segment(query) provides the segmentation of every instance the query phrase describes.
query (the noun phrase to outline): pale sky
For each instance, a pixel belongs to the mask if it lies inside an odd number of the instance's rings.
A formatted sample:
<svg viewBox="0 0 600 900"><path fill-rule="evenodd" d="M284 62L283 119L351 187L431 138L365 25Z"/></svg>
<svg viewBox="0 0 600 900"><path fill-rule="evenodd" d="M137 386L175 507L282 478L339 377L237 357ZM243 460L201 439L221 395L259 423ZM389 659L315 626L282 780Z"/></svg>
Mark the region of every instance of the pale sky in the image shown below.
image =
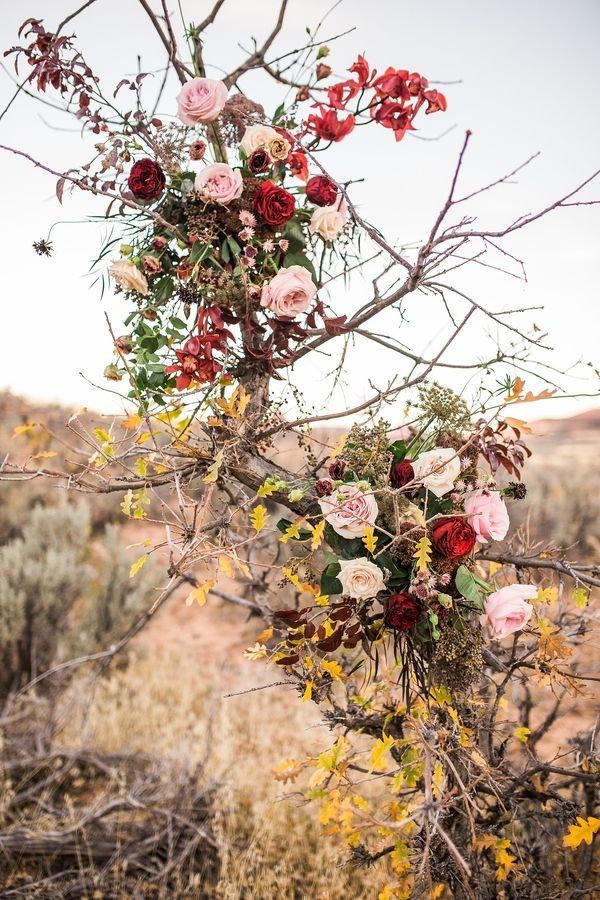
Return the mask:
<svg viewBox="0 0 600 900"><path fill-rule="evenodd" d="M356 25L356 31L331 45L331 64L340 75L361 51L380 70L390 65L419 71L434 80L462 82L445 87L449 112L421 119L420 134L432 138L454 124L456 129L439 141L405 140L396 145L390 132L377 128L362 128L327 155L327 165L338 179L365 177L351 192L363 216L378 226L390 241L413 242L422 238L443 202L466 127L474 134L464 169L462 194L494 180L540 149L543 154L512 183L482 197L472 209L479 223L499 227L558 198L600 167L597 89L600 82L600 5L594 0L576 0L567 7L557 0L431 0L426 4L388 0L344 0L330 15L321 33L324 38ZM104 206L89 196L66 196L62 209L54 196L54 179L22 160L2 153L3 223L1 243L3 302L0 387L38 399L111 411L116 400L83 380L106 386L101 373L113 356L104 317L107 312L119 333L125 313L122 299L101 296L86 273L99 248L99 227L81 223L87 213L101 214ZM554 350L538 355L563 372L579 359L599 367L599 206L561 210L512 237L504 247L526 261L528 284L474 265L456 283L494 310L544 305L546 309L520 317L520 327L527 331L535 321ZM136 54L141 54L143 71L164 67L164 51L135 0L100 0L72 24L88 59L109 87L136 70ZM22 95L0 123L0 142L24 150L58 170L78 165L88 157L73 120ZM228 0L206 35L205 55L210 75L233 68L242 55L236 43L249 44L249 34L261 40L270 28L278 7L278 0ZM368 379L381 388L402 362L396 354L383 355L377 346L360 339L329 408L337 410L360 402L372 393ZM413 352L436 353L448 332L438 304L415 295L406 308L410 325L389 313L380 331L399 336ZM74 0L2 0L1 47L15 43L18 25L27 16L43 17L50 28L79 4ZM286 26L272 50L274 55L305 43L305 25L314 25L330 7L330 0L290 0ZM573 378L561 379L567 391L591 394L581 400L563 399L536 405L534 417L570 415L597 406L598 378L583 365ZM470 362L489 353L489 323L481 316L446 358L453 362ZM323 377L333 360L313 355L297 369L309 403L323 411ZM279 103L279 88L254 75L245 82L247 92L271 110ZM334 306L338 315L367 301L369 285L358 280L348 292L336 292ZM39 258L30 246L58 220L73 222L53 229L54 257ZM169 82L158 112L165 118L175 113L176 80ZM182 3L187 15L199 21L212 4L196 0ZM0 70L0 109L15 89L7 74ZM459 390L465 386L465 377L444 373L443 378ZM600 179L586 191L584 199L600 199Z"/></svg>

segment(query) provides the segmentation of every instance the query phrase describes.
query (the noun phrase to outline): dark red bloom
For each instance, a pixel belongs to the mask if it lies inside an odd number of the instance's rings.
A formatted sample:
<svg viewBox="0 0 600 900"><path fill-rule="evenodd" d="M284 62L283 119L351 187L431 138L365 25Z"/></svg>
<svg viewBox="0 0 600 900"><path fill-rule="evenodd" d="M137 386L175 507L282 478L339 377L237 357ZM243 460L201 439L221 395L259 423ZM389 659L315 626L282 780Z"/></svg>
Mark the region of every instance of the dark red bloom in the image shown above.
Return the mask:
<svg viewBox="0 0 600 900"><path fill-rule="evenodd" d="M316 74L317 80L321 80L330 76L332 72L332 68L328 64L322 63L318 63L316 67Z"/></svg>
<svg viewBox="0 0 600 900"><path fill-rule="evenodd" d="M150 201L157 198L163 192L166 181L164 173L159 165L153 160L149 158L145 158L136 162L131 169L128 179L128 186L134 196L138 199L146 201Z"/></svg>
<svg viewBox="0 0 600 900"><path fill-rule="evenodd" d="M404 459L393 466L390 475L390 479L391 483L394 488L401 488L413 480L415 476L414 470L412 465L412 461L408 459Z"/></svg>
<svg viewBox="0 0 600 900"><path fill-rule="evenodd" d="M393 130L397 141L402 140L407 130L414 130L411 122L413 113L413 109L411 105L403 106L392 101L384 101L382 104L374 109L372 114L376 121L385 127Z"/></svg>
<svg viewBox="0 0 600 900"><path fill-rule="evenodd" d="M305 153L301 151L292 151L289 155L286 161L290 168L291 173L296 177L304 181L308 179L309 170L308 169L308 160Z"/></svg>
<svg viewBox="0 0 600 900"><path fill-rule="evenodd" d="M295 211L295 198L285 190L269 180L262 182L254 197L253 203L255 212L266 223L273 226L280 226L289 220Z"/></svg>
<svg viewBox="0 0 600 900"><path fill-rule="evenodd" d="M420 600L412 595L407 593L398 593L388 597L385 604L384 617L384 622L387 627L399 632L405 632L410 630L417 622L421 616L422 612L422 604Z"/></svg>
<svg viewBox="0 0 600 900"><path fill-rule="evenodd" d="M334 486L333 482L329 479L319 479L316 483L315 488L317 496L321 497L330 495L334 490Z"/></svg>
<svg viewBox="0 0 600 900"><path fill-rule="evenodd" d="M338 480L342 479L346 469L346 462L342 459L336 459L330 463L328 470L329 474L333 479Z"/></svg>
<svg viewBox="0 0 600 900"><path fill-rule="evenodd" d="M397 70L392 67L388 67L385 72L374 81L372 86L380 98L387 98L407 100L410 96L409 90L406 81L409 76L408 70Z"/></svg>
<svg viewBox="0 0 600 900"><path fill-rule="evenodd" d="M327 177L321 175L311 177L307 183L306 188L306 194L309 201L319 206L330 206L335 202L338 192L337 185Z"/></svg>
<svg viewBox="0 0 600 900"><path fill-rule="evenodd" d="M475 546L477 538L476 533L470 524L463 518L456 515L438 520L431 529L431 539L434 550L440 555L448 559L452 559L468 555Z"/></svg>
<svg viewBox="0 0 600 900"><path fill-rule="evenodd" d="M417 96L428 88L428 80L417 72L408 74L407 83L408 91L413 96Z"/></svg>
<svg viewBox="0 0 600 900"><path fill-rule="evenodd" d="M439 111L446 111L447 107L447 102L444 94L436 90L432 90L424 92L423 97L428 103L426 114L430 114Z"/></svg>
<svg viewBox="0 0 600 900"><path fill-rule="evenodd" d="M331 86L327 89L327 104L334 110L344 110L347 104L356 96L360 93L361 89L360 85L356 82L352 80L348 80Z"/></svg>
<svg viewBox="0 0 600 900"><path fill-rule="evenodd" d="M355 118L351 113L344 119L338 119L335 109L325 110L322 106L320 109L320 115L310 115L307 124L309 129L320 138L328 141L337 142L343 140L353 129L355 125Z"/></svg>
<svg viewBox="0 0 600 900"><path fill-rule="evenodd" d="M226 351L228 339L234 340L233 334L225 328L221 310L217 307L211 307L198 313L198 328L199 334L188 339L181 350L176 350L177 363L165 367L165 374L179 373L176 378L176 386L178 390L183 390L189 387L192 382L207 383L214 381L222 370L222 364L213 357L215 351Z"/></svg>
<svg viewBox="0 0 600 900"><path fill-rule="evenodd" d="M260 147L251 154L246 163L247 166L253 174L260 174L266 172L272 165L272 160L267 151L264 147Z"/></svg>

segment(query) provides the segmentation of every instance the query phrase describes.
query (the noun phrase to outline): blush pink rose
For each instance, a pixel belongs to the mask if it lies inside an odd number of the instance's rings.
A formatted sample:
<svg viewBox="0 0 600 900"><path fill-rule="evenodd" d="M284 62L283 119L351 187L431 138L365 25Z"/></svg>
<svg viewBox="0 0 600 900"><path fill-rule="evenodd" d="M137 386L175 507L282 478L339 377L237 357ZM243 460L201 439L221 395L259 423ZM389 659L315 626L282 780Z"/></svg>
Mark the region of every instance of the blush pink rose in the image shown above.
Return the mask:
<svg viewBox="0 0 600 900"><path fill-rule="evenodd" d="M195 182L195 190L206 200L222 205L226 205L240 197L243 191L243 180L240 172L223 163L217 163L206 166L197 176Z"/></svg>
<svg viewBox="0 0 600 900"><path fill-rule="evenodd" d="M185 125L193 125L207 123L214 121L223 109L228 96L228 89L222 81L199 77L195 77L184 84L176 99L178 106L178 116Z"/></svg>
<svg viewBox="0 0 600 900"><path fill-rule="evenodd" d="M271 281L264 285L261 295L261 306L267 308L280 317L286 317L293 318L298 314L306 310L318 290L307 269L299 265L293 265L286 268L281 268Z"/></svg>
<svg viewBox="0 0 600 900"><path fill-rule="evenodd" d="M475 531L478 543L486 543L490 540L502 540L506 535L509 528L510 522L506 505L499 491L473 490L467 494L464 504L469 523Z"/></svg>
<svg viewBox="0 0 600 900"><path fill-rule="evenodd" d="M488 627L492 636L498 638L503 638L523 628L530 619L533 609L532 605L526 601L534 599L538 592L536 587L532 585L513 584L502 588L487 596L485 604L485 613L479 617L481 624Z"/></svg>
<svg viewBox="0 0 600 900"><path fill-rule="evenodd" d="M364 534L365 527L375 523L378 513L378 505L373 494L363 492L356 484L346 483L341 485L330 495L319 500L319 504L325 518L336 532L342 537L351 539Z"/></svg>

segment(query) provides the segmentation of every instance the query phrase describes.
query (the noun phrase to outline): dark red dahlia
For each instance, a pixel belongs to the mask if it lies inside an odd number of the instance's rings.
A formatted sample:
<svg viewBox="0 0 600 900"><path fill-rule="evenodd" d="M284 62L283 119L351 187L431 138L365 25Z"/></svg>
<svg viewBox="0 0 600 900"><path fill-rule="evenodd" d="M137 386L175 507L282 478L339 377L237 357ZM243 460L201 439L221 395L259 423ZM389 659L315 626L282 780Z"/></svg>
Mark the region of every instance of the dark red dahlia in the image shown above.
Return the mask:
<svg viewBox="0 0 600 900"><path fill-rule="evenodd" d="M431 529L431 539L434 550L440 555L448 559L452 559L468 555L475 546L477 538L475 531L465 518L457 516L452 516L438 520Z"/></svg>
<svg viewBox="0 0 600 900"><path fill-rule="evenodd" d="M246 164L247 166L253 174L260 174L266 172L272 165L272 161L267 150L263 147L258 147L248 158Z"/></svg>
<svg viewBox="0 0 600 900"><path fill-rule="evenodd" d="M311 177L307 183L306 188L306 194L309 201L319 206L328 206L333 205L337 197L338 191L337 187L331 179L323 175Z"/></svg>
<svg viewBox="0 0 600 900"><path fill-rule="evenodd" d="M422 604L420 600L412 595L407 593L398 593L388 597L385 604L384 617L384 621L386 626L391 629L400 632L405 632L410 630L418 621L422 613Z"/></svg>
<svg viewBox="0 0 600 900"><path fill-rule="evenodd" d="M143 158L135 163L130 172L128 179L128 184L129 188L136 199L146 201L150 201L157 198L163 192L166 181L164 173L160 166L153 160L149 158Z"/></svg>

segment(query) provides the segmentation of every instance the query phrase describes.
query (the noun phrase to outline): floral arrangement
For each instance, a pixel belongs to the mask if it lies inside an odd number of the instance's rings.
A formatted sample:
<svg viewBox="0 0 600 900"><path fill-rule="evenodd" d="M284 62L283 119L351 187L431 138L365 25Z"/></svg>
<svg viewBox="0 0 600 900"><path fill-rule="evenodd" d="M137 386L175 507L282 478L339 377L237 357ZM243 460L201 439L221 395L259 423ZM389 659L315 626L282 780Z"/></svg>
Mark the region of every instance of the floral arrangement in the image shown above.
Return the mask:
<svg viewBox="0 0 600 900"><path fill-rule="evenodd" d="M600 584L597 568L568 560L555 548L530 548L522 541L508 554L494 545L509 538L510 508L527 494L520 475L530 452L523 439L528 424L508 414L513 404L551 397L557 389L529 353L542 342L455 285L451 274L489 250L501 254L496 270L520 261L498 242L563 205L576 206L589 179L557 201L502 228L475 225L461 204L509 180L516 170L462 197L458 185L471 133L465 135L447 197L420 245L401 250L362 218L351 198L351 182L340 182L322 165L322 153L367 125L400 142L431 114L447 110L446 98L419 73L390 66L380 73L360 54L340 81L326 62L330 48L311 33L305 49L269 61L268 52L284 21L285 1L277 25L265 44L222 80L206 77L202 36L219 12L221 1L202 25L188 28L193 63L180 57L170 17L148 14L181 87L170 95L168 123L151 111L159 105L144 101L145 74L123 79L110 96L62 28L49 32L40 20L28 19L20 32L31 41L6 52L28 66L24 82L56 93L94 139L93 159L60 173L22 151L4 147L56 176L59 202L70 188L108 199L105 216L114 226L95 263L124 301L126 333L111 332L116 356L104 375L124 385L136 412L90 434L75 415L69 424L84 448L64 470L30 466L46 452L34 453L22 467L5 460L1 478L50 477L86 491L121 492L123 515L144 521L152 507L165 530L169 585L133 633L139 630L178 586L191 586L189 601L204 605L223 575L238 582L241 597L216 594L264 617L266 626L245 656L275 665L303 699L320 705L323 721L338 734L332 746L312 759L284 761L274 774L283 783L308 775L304 798L319 803L322 826L342 840L354 864L368 866L385 857L389 866L378 900L475 896L471 883L491 897L497 882L508 882L512 897L542 898L559 865L565 885L576 883L562 853L539 853L539 821L567 848L591 843L600 826L592 781L600 763L591 736L579 739L566 768L541 760L536 742L553 723L530 728L531 694L519 707L518 727L502 717L503 698L511 679L548 686L564 695L580 695L583 681L567 662L573 652L562 633L586 634L590 589ZM400 356L409 369L355 408L306 414L292 365L312 351L342 346L336 379L357 336ZM372 324L385 309L406 316L405 303L420 292L439 302L452 334L432 358L424 358ZM476 314L510 338L489 360L446 362L446 351ZM365 241L383 258L368 301L340 310L328 306L328 283L366 265ZM256 68L286 87L286 100L271 115L242 92L239 80ZM434 381L439 365L479 371L483 381L467 400ZM270 392L270 381L286 378L301 415L291 422ZM336 443L310 426L352 415L366 420L347 429ZM280 442L292 435L303 461L287 468L279 459ZM393 427L380 416L405 395L401 424ZM546 386L526 392L522 373L536 373ZM554 623L547 612L560 593L547 576L560 579L561 605ZM592 865L582 853L581 884L595 882ZM542 893L521 893L532 870ZM123 91L135 99L131 111L116 107ZM563 580L575 580L569 603L563 603ZM48 238L33 244L40 255L53 252ZM568 804L552 776L567 777ZM130 569L133 578L150 555L144 552Z"/></svg>

